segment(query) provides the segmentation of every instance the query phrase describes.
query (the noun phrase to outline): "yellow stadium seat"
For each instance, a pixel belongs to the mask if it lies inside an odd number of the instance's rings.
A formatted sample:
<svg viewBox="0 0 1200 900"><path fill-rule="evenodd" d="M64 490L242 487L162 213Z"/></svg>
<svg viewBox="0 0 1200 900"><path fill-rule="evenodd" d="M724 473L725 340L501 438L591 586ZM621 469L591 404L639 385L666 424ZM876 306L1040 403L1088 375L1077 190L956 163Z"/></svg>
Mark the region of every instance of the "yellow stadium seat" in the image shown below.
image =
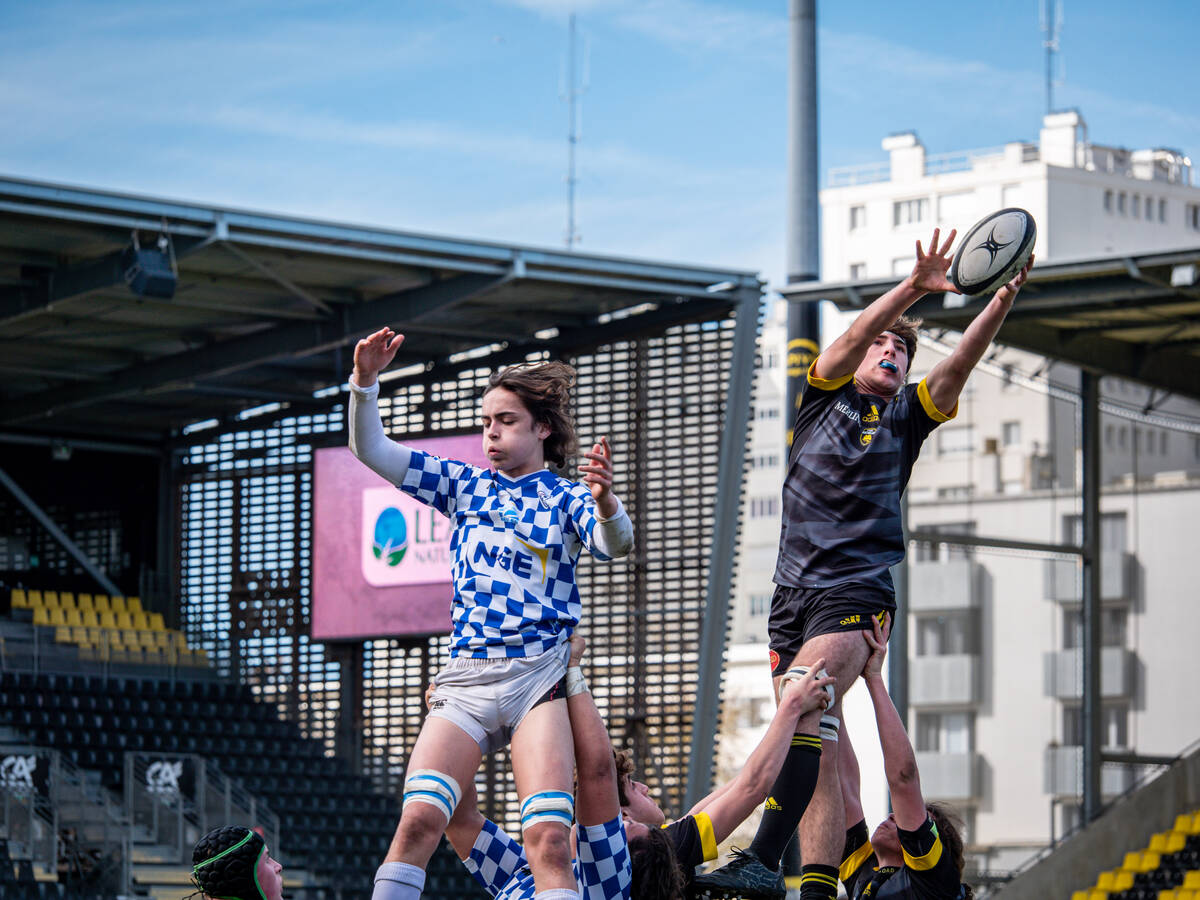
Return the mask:
<svg viewBox="0 0 1200 900"><path fill-rule="evenodd" d="M99 612L99 623L100 627L108 629L115 629L117 626L114 614L110 611Z"/></svg>
<svg viewBox="0 0 1200 900"><path fill-rule="evenodd" d="M109 600L111 610L115 613L127 612L125 602L125 598L122 596L112 596Z"/></svg>
<svg viewBox="0 0 1200 900"><path fill-rule="evenodd" d="M15 608L28 608L30 604L25 590L21 589L13 589L11 593L11 605Z"/></svg>
<svg viewBox="0 0 1200 900"><path fill-rule="evenodd" d="M71 639L70 628L63 626L59 626L55 628L55 641L59 643L69 643Z"/></svg>
<svg viewBox="0 0 1200 900"><path fill-rule="evenodd" d="M183 649L187 649L187 642L184 634L180 631L174 631L174 642L175 646L182 650Z"/></svg>
<svg viewBox="0 0 1200 900"><path fill-rule="evenodd" d="M1119 870L1115 874L1112 886L1109 890L1113 892L1118 892L1132 888L1134 881L1134 877L1133 873L1123 870Z"/></svg>
<svg viewBox="0 0 1200 900"><path fill-rule="evenodd" d="M85 639L88 644L95 645L99 644L102 640L103 630L98 627L90 626L85 626L83 630L85 634Z"/></svg>
<svg viewBox="0 0 1200 900"><path fill-rule="evenodd" d="M153 612L148 614L149 628L155 631L163 631L165 627L164 619L162 614L157 612Z"/></svg>
<svg viewBox="0 0 1200 900"><path fill-rule="evenodd" d="M1200 890L1200 870L1191 870L1186 873L1182 887L1191 890Z"/></svg>
<svg viewBox="0 0 1200 900"><path fill-rule="evenodd" d="M170 646L169 636L166 631L157 631L155 632L151 632L154 638L154 643L156 647L164 650Z"/></svg>
<svg viewBox="0 0 1200 900"><path fill-rule="evenodd" d="M41 590L29 590L27 598L31 606L38 606L43 605L43 600Z"/></svg>
<svg viewBox="0 0 1200 900"><path fill-rule="evenodd" d="M97 613L90 608L85 610L80 611L80 616L83 626L88 627L99 627L99 619Z"/></svg>
<svg viewBox="0 0 1200 900"><path fill-rule="evenodd" d="M39 605L33 608L33 624L38 625L47 626L51 624L49 617L49 613L46 607Z"/></svg>
<svg viewBox="0 0 1200 900"><path fill-rule="evenodd" d="M1108 870L1100 873L1094 886L1095 889L1106 891L1113 891L1113 884L1118 870Z"/></svg>
<svg viewBox="0 0 1200 900"><path fill-rule="evenodd" d="M1159 867L1160 861L1160 853L1150 851L1146 851L1141 854L1140 868L1136 871L1143 872L1148 872Z"/></svg>
<svg viewBox="0 0 1200 900"><path fill-rule="evenodd" d="M48 607L48 612L50 624L55 625L67 625L65 611L60 607Z"/></svg>
<svg viewBox="0 0 1200 900"><path fill-rule="evenodd" d="M1088 893L1088 900L1107 900L1108 896L1108 893L1104 891L1093 889Z"/></svg>
<svg viewBox="0 0 1200 900"><path fill-rule="evenodd" d="M107 612L111 612L111 608L108 595L98 594L93 597L93 607L97 613Z"/></svg>
<svg viewBox="0 0 1200 900"><path fill-rule="evenodd" d="M60 606L58 593L55 591L44 591L42 594L42 601L45 606Z"/></svg>
<svg viewBox="0 0 1200 900"><path fill-rule="evenodd" d="M1089 895L1089 891L1085 890L1079 890L1073 892L1071 896L1071 900L1088 900Z"/></svg>
<svg viewBox="0 0 1200 900"><path fill-rule="evenodd" d="M133 614L141 612L144 612L143 608L141 604L140 597L136 596L131 596L126 598L126 608L129 613Z"/></svg>
<svg viewBox="0 0 1200 900"><path fill-rule="evenodd" d="M140 646L144 649L152 649L156 646L154 633L150 631L138 631L137 634L139 646Z"/></svg>
<svg viewBox="0 0 1200 900"><path fill-rule="evenodd" d="M137 630L127 629L121 629L121 639L126 648L136 648L140 646L139 636Z"/></svg>
<svg viewBox="0 0 1200 900"><path fill-rule="evenodd" d="M139 611L130 614L133 626L136 630L145 630L150 628L147 615L143 612Z"/></svg>
<svg viewBox="0 0 1200 900"><path fill-rule="evenodd" d="M1172 888L1160 890L1158 896L1157 900L1176 900L1176 891Z"/></svg>
<svg viewBox="0 0 1200 900"><path fill-rule="evenodd" d="M75 596L73 592L59 592L59 605L68 608L76 608L76 603Z"/></svg>
<svg viewBox="0 0 1200 900"><path fill-rule="evenodd" d="M115 616L116 626L121 629L133 629L133 624L131 616L128 612L118 612L114 614Z"/></svg>
<svg viewBox="0 0 1200 900"><path fill-rule="evenodd" d="M63 609L65 621L68 626L82 626L85 624L82 619L81 614L78 609L72 607Z"/></svg>
<svg viewBox="0 0 1200 900"><path fill-rule="evenodd" d="M92 595L89 593L80 593L76 599L76 604L81 611L85 609L94 609L92 601Z"/></svg>

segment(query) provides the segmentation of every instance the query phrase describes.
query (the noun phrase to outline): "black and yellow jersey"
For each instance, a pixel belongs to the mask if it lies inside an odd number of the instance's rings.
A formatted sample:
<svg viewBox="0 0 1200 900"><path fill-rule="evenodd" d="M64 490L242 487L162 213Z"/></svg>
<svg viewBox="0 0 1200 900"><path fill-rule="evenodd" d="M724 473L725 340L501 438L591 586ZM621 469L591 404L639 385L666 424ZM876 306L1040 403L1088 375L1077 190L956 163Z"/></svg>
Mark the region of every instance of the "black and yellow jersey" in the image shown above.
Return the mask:
<svg viewBox="0 0 1200 900"><path fill-rule="evenodd" d="M964 895L960 875L954 862L946 851L932 819L928 817L916 831L897 829L903 855L904 866L879 867L868 837L865 823L861 821L849 829L839 873L851 900L954 900Z"/></svg>
<svg viewBox="0 0 1200 900"><path fill-rule="evenodd" d="M675 849L676 858L685 874L685 878L690 885L695 869L700 863L715 859L718 854L713 826L707 813L701 812L693 815L688 815L677 821L664 825L663 829Z"/></svg>
<svg viewBox="0 0 1200 900"><path fill-rule="evenodd" d="M945 415L935 407L925 381L903 387L893 399L858 392L852 375L830 381L814 376L815 360L808 374L794 424L788 470L783 489L780 548L774 582L790 587L823 588L852 583L894 594L889 568L902 560L904 553L900 498L924 441L937 425L952 418L958 408Z"/></svg>

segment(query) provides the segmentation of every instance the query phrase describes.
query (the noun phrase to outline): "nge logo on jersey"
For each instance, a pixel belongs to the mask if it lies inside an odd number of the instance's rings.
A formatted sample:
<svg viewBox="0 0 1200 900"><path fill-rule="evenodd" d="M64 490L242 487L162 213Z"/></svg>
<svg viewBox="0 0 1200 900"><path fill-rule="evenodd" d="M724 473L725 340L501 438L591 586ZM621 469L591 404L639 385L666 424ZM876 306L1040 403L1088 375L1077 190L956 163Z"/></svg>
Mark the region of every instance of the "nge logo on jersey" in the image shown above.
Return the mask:
<svg viewBox="0 0 1200 900"><path fill-rule="evenodd" d="M474 545L470 558L470 567L477 572L486 573L490 570L495 577L506 578L510 574L523 579L534 580L541 584L545 583L546 577L547 559L550 551L545 548L538 548L518 538L516 539L524 549L515 550L507 546L495 546L482 539Z"/></svg>

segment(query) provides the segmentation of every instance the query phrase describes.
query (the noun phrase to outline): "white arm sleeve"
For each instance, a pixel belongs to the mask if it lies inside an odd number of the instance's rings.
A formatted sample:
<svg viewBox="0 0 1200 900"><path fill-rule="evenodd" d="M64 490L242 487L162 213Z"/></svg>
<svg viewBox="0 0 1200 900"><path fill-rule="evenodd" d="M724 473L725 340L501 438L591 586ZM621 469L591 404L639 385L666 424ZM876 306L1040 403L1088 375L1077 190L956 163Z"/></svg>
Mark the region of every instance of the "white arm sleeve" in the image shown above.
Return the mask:
<svg viewBox="0 0 1200 900"><path fill-rule="evenodd" d="M351 379L348 383L350 390L349 423L349 447L356 457L374 471L394 485L401 484L411 464L412 450L390 439L385 435L378 409L377 400L379 389L378 382L368 388L361 388Z"/></svg>
<svg viewBox="0 0 1200 900"><path fill-rule="evenodd" d="M593 538L596 548L609 557L615 559L628 555L633 545L633 527L629 516L617 497L618 509L615 515L607 520L597 515Z"/></svg>

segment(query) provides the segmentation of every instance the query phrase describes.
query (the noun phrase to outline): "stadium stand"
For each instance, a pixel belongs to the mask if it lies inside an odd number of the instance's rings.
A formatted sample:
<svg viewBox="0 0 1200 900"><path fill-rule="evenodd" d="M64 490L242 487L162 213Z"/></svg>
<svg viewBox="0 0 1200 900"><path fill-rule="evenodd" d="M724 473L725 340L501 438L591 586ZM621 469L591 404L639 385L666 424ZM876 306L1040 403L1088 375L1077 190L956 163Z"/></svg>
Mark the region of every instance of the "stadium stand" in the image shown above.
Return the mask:
<svg viewBox="0 0 1200 900"><path fill-rule="evenodd" d="M290 897L369 897L374 872L386 850L400 812L396 798L377 793L368 777L353 773L343 759L326 755L323 743L305 738L296 724L282 719L276 707L257 698L248 686L218 679L208 667L201 651L190 651L180 632L164 628L161 615L143 611L136 597L110 597L25 589L12 591L12 617L6 634L11 640L14 626L52 637L44 643L54 653L45 659L71 662L72 672L15 671L7 663L0 673L0 727L7 726L11 738L60 752L82 770L93 774L118 803L123 798L127 751L198 754L215 761L223 773L269 805L280 816L280 861L303 868L311 877L307 892L290 892ZM19 860L17 873L0 858L0 896L17 900L79 897L33 879L27 860ZM465 897L462 866L444 843L430 865L427 896ZM125 616L111 625L76 624L74 617L99 610L101 616ZM186 867L176 865L165 882L187 887Z"/></svg>
<svg viewBox="0 0 1200 900"><path fill-rule="evenodd" d="M1071 900L1198 900L1200 896L1200 809L1177 816L1172 830L1154 833L1147 848L1127 853L1121 867L1101 872L1092 888L1073 892Z"/></svg>

